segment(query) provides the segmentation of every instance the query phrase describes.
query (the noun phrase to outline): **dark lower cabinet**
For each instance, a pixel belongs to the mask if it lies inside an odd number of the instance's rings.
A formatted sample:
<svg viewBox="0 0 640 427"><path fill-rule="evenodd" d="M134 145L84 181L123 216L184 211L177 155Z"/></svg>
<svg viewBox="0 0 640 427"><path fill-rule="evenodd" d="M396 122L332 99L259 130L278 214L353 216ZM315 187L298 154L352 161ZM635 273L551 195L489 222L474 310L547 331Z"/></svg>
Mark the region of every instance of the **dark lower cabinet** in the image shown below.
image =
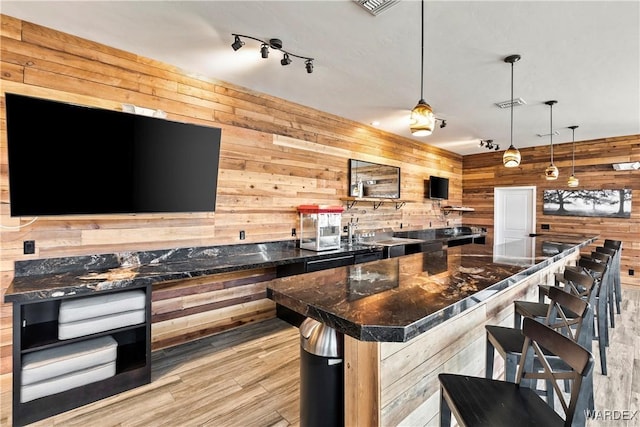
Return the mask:
<svg viewBox="0 0 640 427"><path fill-rule="evenodd" d="M139 287L100 292L90 296L71 295L58 298L13 302L13 367L12 418L14 427L32 423L150 382L151 378L151 284ZM90 316L87 325L90 332L85 335L80 333L72 338L59 339L60 324L58 320L62 301L87 301L92 297L137 290L138 301L143 300L139 315L144 321L112 328L108 326L95 328ZM114 360L107 361L111 371L106 378L94 381L84 373L98 367L89 365L85 370L78 370L74 363L76 357L81 358L83 353L75 353L71 350L83 345L89 347L91 342L110 342ZM34 383L22 384L23 372L31 366L28 361L38 360L39 373L44 379ZM63 354L71 361L61 368L59 358L47 356ZM33 393L33 386L46 386ZM81 384L70 389L70 384ZM71 376L77 379L63 381ZM84 363L91 359L84 357ZM139 294L140 290L144 292L144 296Z"/></svg>

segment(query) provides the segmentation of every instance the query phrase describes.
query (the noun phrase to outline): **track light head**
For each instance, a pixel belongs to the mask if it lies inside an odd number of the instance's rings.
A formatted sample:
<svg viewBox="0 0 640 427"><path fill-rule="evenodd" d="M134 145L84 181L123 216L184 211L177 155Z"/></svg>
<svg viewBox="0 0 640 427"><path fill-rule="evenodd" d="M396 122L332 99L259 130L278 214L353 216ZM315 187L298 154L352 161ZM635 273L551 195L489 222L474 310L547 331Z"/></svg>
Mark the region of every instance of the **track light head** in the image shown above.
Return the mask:
<svg viewBox="0 0 640 427"><path fill-rule="evenodd" d="M308 74L313 72L313 61L311 60L307 60L306 62L305 60L305 66Z"/></svg>
<svg viewBox="0 0 640 427"><path fill-rule="evenodd" d="M241 48L244 44L244 42L239 39L241 38L237 35L236 34L234 41L231 46L234 50L235 51L236 51Z"/></svg>
<svg viewBox="0 0 640 427"><path fill-rule="evenodd" d="M445 128L447 125L446 120L442 120L440 124L440 128Z"/></svg>
<svg viewBox="0 0 640 427"><path fill-rule="evenodd" d="M269 50L267 44L262 44L261 49L261 57L267 59L269 55Z"/></svg>
<svg viewBox="0 0 640 427"><path fill-rule="evenodd" d="M291 64L292 61L289 56L288 53L284 53L284 55L280 62L281 62L281 65L284 66Z"/></svg>

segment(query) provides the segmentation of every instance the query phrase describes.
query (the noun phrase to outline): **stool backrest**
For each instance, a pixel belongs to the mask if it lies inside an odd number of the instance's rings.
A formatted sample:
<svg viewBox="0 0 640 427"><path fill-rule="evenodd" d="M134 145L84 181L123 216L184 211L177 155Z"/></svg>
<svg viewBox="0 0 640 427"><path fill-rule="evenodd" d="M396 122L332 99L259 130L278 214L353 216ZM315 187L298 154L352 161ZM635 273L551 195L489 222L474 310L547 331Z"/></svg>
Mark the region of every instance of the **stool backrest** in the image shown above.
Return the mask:
<svg viewBox="0 0 640 427"><path fill-rule="evenodd" d="M622 241L617 240L605 239L603 247L612 248L616 250L617 251L621 249L622 245Z"/></svg>
<svg viewBox="0 0 640 427"><path fill-rule="evenodd" d="M591 374L593 367L593 357L590 352L576 342L532 318L527 317L523 319L523 332L525 340L522 352L527 357L521 357L516 382L528 388L539 379L545 380L553 386L556 395L560 401L565 415L565 426L571 426L577 407L585 408L588 397L582 387L583 379ZM555 372L546 358L542 348L550 351L556 355L572 369L569 373L566 368ZM569 380L571 393L567 397L565 393L564 382ZM541 365L543 369L542 373L538 370Z"/></svg>
<svg viewBox="0 0 640 427"><path fill-rule="evenodd" d="M590 327L592 320L590 313L590 306L587 300L563 290L561 287L550 287L548 296L550 301L546 324L584 346L592 339ZM585 286L593 287L594 283L594 279L584 273L581 274L587 278L583 282ZM589 329L583 333L583 328Z"/></svg>

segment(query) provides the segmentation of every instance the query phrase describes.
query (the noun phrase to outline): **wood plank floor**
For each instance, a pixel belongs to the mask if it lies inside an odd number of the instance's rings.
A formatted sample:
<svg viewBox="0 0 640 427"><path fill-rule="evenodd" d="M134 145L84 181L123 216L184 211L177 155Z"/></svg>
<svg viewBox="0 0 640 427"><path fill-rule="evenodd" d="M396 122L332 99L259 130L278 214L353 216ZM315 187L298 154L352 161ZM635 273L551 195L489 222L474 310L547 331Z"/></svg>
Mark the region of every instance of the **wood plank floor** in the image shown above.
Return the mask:
<svg viewBox="0 0 640 427"><path fill-rule="evenodd" d="M153 353L152 383L101 401L37 422L33 426L186 426L299 426L299 337L297 329L278 319L274 319L192 343ZM629 419L640 407L640 321L640 289L625 287L623 293L622 314L616 316L616 328L611 329L607 377L600 373L597 345L593 346L596 365L594 380L596 406L608 419L588 420L587 427L629 427L640 426L640 412ZM9 391L10 375L2 377L1 425L10 425L11 396Z"/></svg>

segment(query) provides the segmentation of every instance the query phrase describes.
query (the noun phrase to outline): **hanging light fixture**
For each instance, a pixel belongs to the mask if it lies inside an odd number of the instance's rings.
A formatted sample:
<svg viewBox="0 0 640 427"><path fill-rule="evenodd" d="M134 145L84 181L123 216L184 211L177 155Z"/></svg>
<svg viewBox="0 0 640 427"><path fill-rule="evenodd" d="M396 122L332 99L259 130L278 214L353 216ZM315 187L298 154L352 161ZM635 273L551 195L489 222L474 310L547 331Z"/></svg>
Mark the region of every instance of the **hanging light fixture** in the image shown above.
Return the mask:
<svg viewBox="0 0 640 427"><path fill-rule="evenodd" d="M574 125L568 127L573 130L572 131L572 173L567 182L568 187L578 187L579 185L579 180L575 175L575 129L579 127L580 126Z"/></svg>
<svg viewBox="0 0 640 427"><path fill-rule="evenodd" d="M421 13L421 82L420 80L421 92L420 99L418 103L411 112L410 119L410 130L413 136L428 136L432 134L435 124L436 119L432 109L426 102L423 95L424 77L424 0L422 0Z"/></svg>
<svg viewBox="0 0 640 427"><path fill-rule="evenodd" d="M545 176L546 180L557 180L559 173L558 169L553 163L553 124L552 117L553 117L552 113L553 105L558 102L555 100L551 100L544 103L550 106L550 135L549 133L550 139L550 162L549 166L545 170Z"/></svg>
<svg viewBox="0 0 640 427"><path fill-rule="evenodd" d="M517 167L521 161L521 155L518 149L513 146L513 110L514 106L513 75L514 63L521 59L520 55L514 54L516 55L511 55L504 58L504 62L511 64L511 97L510 108L511 112L510 127L510 145L503 155L503 165L508 168Z"/></svg>

